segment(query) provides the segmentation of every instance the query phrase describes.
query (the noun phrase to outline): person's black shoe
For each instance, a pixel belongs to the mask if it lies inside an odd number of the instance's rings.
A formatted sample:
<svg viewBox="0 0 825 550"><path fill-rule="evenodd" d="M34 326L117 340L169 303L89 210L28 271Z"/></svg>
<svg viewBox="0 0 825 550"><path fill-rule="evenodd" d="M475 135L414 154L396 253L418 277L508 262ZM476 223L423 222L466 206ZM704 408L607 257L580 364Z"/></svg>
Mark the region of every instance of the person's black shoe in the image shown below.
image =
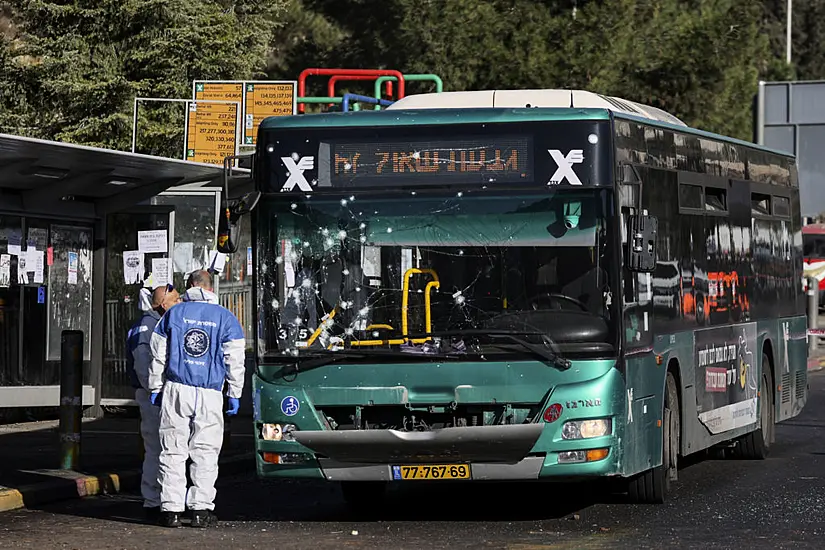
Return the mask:
<svg viewBox="0 0 825 550"><path fill-rule="evenodd" d="M208 510L192 510L192 516L191 527L204 528L217 524L217 518L214 513Z"/></svg>
<svg viewBox="0 0 825 550"><path fill-rule="evenodd" d="M159 506L155 507L144 507L143 511L145 519L150 522L156 522L159 520L161 511Z"/></svg>
<svg viewBox="0 0 825 550"><path fill-rule="evenodd" d="M176 528L181 526L180 514L176 512L160 512L158 522L160 526L172 528Z"/></svg>

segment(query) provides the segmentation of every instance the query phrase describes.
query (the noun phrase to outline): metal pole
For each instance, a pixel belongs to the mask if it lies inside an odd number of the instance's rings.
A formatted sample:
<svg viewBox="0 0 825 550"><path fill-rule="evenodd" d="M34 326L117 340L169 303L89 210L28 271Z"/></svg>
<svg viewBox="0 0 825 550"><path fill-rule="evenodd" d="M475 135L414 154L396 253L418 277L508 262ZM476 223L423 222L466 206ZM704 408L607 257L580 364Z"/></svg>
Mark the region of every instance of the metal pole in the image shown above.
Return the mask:
<svg viewBox="0 0 825 550"><path fill-rule="evenodd" d="M59 431L61 446L61 469L75 469L79 467L80 457L82 401L83 347L84 335L82 331L70 330L64 330L61 335L60 405Z"/></svg>
<svg viewBox="0 0 825 550"><path fill-rule="evenodd" d="M758 89L756 111L756 129L755 133L756 143L760 145L764 145L765 98L765 82L760 80L758 83Z"/></svg>
<svg viewBox="0 0 825 550"><path fill-rule="evenodd" d="M138 104L139 98L136 97L134 100L133 111L133 126L132 135L131 152L135 154L136 148L137 133L138 117Z"/></svg>
<svg viewBox="0 0 825 550"><path fill-rule="evenodd" d="M818 304L819 284L817 279L813 277L807 277L808 309L808 330L818 329ZM809 334L808 339L808 352L809 356L815 354L817 350L819 338L819 334Z"/></svg>
<svg viewBox="0 0 825 550"><path fill-rule="evenodd" d="M786 35L786 63L791 65L792 39L792 34L791 30L792 26L792 0L787 0L787 12Z"/></svg>

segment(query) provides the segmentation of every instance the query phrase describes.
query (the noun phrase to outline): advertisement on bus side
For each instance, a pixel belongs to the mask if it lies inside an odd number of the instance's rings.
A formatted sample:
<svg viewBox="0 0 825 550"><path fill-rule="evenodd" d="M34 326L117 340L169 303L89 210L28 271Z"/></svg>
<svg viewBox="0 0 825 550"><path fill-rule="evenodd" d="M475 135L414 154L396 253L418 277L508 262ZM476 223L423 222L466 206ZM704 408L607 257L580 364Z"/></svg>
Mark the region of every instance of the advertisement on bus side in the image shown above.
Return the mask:
<svg viewBox="0 0 825 550"><path fill-rule="evenodd" d="M755 352L757 331L755 322L696 331L694 337L694 360L696 367L697 409L700 421L706 426L711 433L716 434L757 423L756 411L759 377L757 359Z"/></svg>

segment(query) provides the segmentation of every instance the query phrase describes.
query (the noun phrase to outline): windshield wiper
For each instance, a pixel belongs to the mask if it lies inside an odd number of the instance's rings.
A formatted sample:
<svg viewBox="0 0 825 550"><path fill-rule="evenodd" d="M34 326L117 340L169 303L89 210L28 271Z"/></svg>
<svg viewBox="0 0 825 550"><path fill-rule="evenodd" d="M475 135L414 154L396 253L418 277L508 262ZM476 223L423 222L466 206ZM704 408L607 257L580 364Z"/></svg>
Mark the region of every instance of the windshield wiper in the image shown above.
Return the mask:
<svg viewBox="0 0 825 550"><path fill-rule="evenodd" d="M311 351L301 352L296 356L279 358L279 362L287 363L284 367L284 376L310 370L346 359L368 359L374 357L402 357L408 361L412 356L419 357L403 351L388 349L340 349L336 351ZM455 355L425 354L426 358L447 359L456 359Z"/></svg>
<svg viewBox="0 0 825 550"><path fill-rule="evenodd" d="M568 370L571 366L571 362L552 349L556 344L545 334L540 332L476 329L466 329L468 330L439 331L423 334L407 335L411 339L416 339L430 337L473 336L477 336L508 340L518 345L562 370ZM523 338L525 336L537 336L541 338L544 345L535 344ZM500 344L493 343L493 346L500 347Z"/></svg>
<svg viewBox="0 0 825 550"><path fill-rule="evenodd" d="M335 362L345 359L361 359L366 356L360 352L353 352L349 350L338 350L340 351L314 352L309 352L295 356L287 366L293 368L295 372L314 369Z"/></svg>

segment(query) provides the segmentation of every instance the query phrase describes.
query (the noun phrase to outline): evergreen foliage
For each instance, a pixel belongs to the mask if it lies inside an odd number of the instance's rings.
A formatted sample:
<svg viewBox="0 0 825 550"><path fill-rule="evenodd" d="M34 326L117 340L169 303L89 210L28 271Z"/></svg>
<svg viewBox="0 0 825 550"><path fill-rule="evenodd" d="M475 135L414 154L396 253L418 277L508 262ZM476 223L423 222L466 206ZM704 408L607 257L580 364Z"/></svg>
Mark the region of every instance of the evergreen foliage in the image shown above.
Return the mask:
<svg viewBox="0 0 825 550"><path fill-rule="evenodd" d="M758 79L825 78L825 0L794 1L794 65L785 65L785 0L464 0L15 0L0 6L0 131L127 150L130 145L133 97L189 98L193 79L295 78L306 67L392 68L407 73L437 73L449 90L504 88L579 88L624 97L663 108L694 126L746 139L752 138L752 104ZM150 151L179 158L182 135L182 112L159 110L140 120L140 134ZM319 79L311 81L310 93L326 94ZM409 93L429 91L424 83L409 84ZM372 86L354 86L350 90L370 94Z"/></svg>

